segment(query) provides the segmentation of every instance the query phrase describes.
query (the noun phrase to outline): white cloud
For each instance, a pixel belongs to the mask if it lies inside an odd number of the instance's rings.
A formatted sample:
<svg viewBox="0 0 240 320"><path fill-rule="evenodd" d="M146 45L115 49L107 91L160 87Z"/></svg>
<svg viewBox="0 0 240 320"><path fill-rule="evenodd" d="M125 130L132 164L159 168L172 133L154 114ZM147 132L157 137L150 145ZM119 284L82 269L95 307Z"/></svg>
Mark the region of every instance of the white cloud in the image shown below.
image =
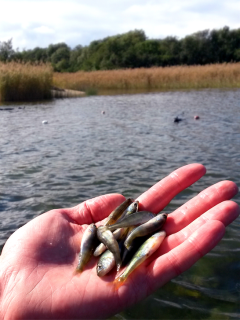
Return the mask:
<svg viewBox="0 0 240 320"><path fill-rule="evenodd" d="M68 2L61 0L1 0L0 41L4 41L13 38L13 43L14 47L25 48L30 49L38 46L45 47L52 43L65 42L72 47L79 44L84 45L88 45L91 41L136 29L143 29L149 38L162 38L170 35L180 37L205 29L218 29L227 25L231 28L239 28L240 4L239 0L214 0L210 1L204 0L197 0L193 1L187 0L127 0L104 0L100 1L92 0L69 0Z"/></svg>
<svg viewBox="0 0 240 320"><path fill-rule="evenodd" d="M46 26L39 26L41 27L34 28L33 31L40 34L54 34L55 32L53 29Z"/></svg>

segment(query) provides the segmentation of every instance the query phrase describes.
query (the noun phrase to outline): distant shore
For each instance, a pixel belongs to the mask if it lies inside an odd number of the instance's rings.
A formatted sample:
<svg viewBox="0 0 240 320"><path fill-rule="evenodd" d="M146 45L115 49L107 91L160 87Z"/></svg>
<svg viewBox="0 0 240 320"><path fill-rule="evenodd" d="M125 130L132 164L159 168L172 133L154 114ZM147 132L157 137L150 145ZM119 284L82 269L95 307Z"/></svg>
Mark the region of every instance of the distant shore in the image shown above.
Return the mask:
<svg viewBox="0 0 240 320"><path fill-rule="evenodd" d="M216 64L200 66L184 66L164 67L142 68L137 69L115 70L97 71L85 72L81 71L74 73L53 73L53 81L54 85L64 88L75 90L86 91L90 89L94 89L98 92L112 90L126 91L143 90L155 91L187 89L220 88L240 88L240 63L230 63L226 64Z"/></svg>
<svg viewBox="0 0 240 320"><path fill-rule="evenodd" d="M74 73L54 73L50 64L45 64L34 65L30 64L23 64L11 62L6 64L0 63L0 101L30 101L43 100L55 98L78 97L99 94L112 94L112 92L127 93L150 92L156 91L200 89L209 88L240 88L240 63L234 63L216 64L200 66L185 66L163 67L144 68L119 70L94 71L86 72L81 71Z"/></svg>
<svg viewBox="0 0 240 320"><path fill-rule="evenodd" d="M7 101L13 101L17 102L24 101L35 101L46 100L56 98L79 97L85 96L85 92L77 90L73 90L70 88L60 88L57 86L53 86L53 70L50 64L34 64L26 63L28 64L13 62L7 63L0 63L0 102Z"/></svg>

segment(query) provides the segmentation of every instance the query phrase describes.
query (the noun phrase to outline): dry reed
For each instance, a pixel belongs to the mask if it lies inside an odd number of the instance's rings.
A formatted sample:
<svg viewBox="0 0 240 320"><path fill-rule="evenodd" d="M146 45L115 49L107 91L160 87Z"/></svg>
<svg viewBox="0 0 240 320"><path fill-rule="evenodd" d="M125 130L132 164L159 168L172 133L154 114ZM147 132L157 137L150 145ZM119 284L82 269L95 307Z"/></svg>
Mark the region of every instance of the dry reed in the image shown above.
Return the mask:
<svg viewBox="0 0 240 320"><path fill-rule="evenodd" d="M27 64L12 62L8 63L0 63L0 101L28 101L48 99L51 98L51 90L53 73L51 65L41 64Z"/></svg>
<svg viewBox="0 0 240 320"><path fill-rule="evenodd" d="M149 90L166 90L200 88L227 88L240 87L240 63L229 63L227 64L217 64L201 66L187 66L161 67L146 68L119 70L103 71L97 71L85 72L81 71L74 73L54 73L53 80L55 85L64 88L76 90L87 90L91 88L94 88L98 90Z"/></svg>

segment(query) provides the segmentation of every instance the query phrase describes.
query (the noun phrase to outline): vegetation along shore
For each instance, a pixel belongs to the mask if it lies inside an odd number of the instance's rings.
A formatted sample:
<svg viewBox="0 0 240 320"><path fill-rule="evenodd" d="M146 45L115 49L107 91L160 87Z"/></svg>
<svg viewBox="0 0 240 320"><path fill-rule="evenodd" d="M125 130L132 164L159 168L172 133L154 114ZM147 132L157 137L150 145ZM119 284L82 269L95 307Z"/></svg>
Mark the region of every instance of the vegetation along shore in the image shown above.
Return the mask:
<svg viewBox="0 0 240 320"><path fill-rule="evenodd" d="M111 93L115 91L127 92L136 90L146 92L153 90L158 91L188 89L219 88L240 88L240 63L216 64L201 66L184 66L164 67L142 68L119 70L81 71L73 73L61 73L53 72L52 67L46 64L35 65L10 62L12 63L0 63L0 101L30 101L48 99L57 97L62 98L72 96L72 97L83 96L85 91L87 95L107 92Z"/></svg>
<svg viewBox="0 0 240 320"><path fill-rule="evenodd" d="M27 101L42 100L51 98L51 91L53 72L52 67L48 64L34 64L26 63L26 64L14 62L7 63L0 63L0 101Z"/></svg>
<svg viewBox="0 0 240 320"><path fill-rule="evenodd" d="M148 39L143 30L137 30L95 41L84 47L79 45L72 49L66 43L50 44L48 48L36 48L31 50L15 51L12 46L12 39L0 43L0 101L23 101L48 99L53 97L80 96L84 95L83 90L87 95L112 91L138 91L192 89L211 88L240 88L240 29L231 30L227 27L217 30L206 30L197 32L182 39L174 37L168 37L164 39ZM54 90L53 86L61 89Z"/></svg>
<svg viewBox="0 0 240 320"><path fill-rule="evenodd" d="M147 90L167 90L190 89L213 88L240 88L240 63L230 63L228 64L216 64L201 66L183 66L165 67L143 68L120 70L93 71L89 72L80 71L75 73L54 73L53 78L54 84L59 87L77 90L81 90L86 91L93 87L99 93L105 90Z"/></svg>

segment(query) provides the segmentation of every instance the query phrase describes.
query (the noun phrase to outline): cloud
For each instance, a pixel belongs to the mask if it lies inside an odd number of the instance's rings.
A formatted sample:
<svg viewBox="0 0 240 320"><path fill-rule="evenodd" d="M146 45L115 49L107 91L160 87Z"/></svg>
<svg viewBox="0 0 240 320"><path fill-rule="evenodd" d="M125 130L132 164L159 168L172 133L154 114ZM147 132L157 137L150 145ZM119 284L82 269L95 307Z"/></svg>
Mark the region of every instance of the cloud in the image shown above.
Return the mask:
<svg viewBox="0 0 240 320"><path fill-rule="evenodd" d="M40 34L54 34L55 32L53 29L46 26L39 26L41 27L34 28L33 31Z"/></svg>
<svg viewBox="0 0 240 320"><path fill-rule="evenodd" d="M84 45L88 45L91 41L122 33L136 29L143 29L149 38L163 38L170 35L180 38L198 31L209 29L218 29L227 25L231 28L239 28L240 4L239 0L228 0L227 2L222 0L197 0L193 1L187 0L120 0L102 0L101 2L94 0L69 0L68 2L61 0L1 0L0 41L4 41L13 38L13 43L14 47L25 48L30 49L38 46L45 47L52 43L65 42L72 47L79 44Z"/></svg>

